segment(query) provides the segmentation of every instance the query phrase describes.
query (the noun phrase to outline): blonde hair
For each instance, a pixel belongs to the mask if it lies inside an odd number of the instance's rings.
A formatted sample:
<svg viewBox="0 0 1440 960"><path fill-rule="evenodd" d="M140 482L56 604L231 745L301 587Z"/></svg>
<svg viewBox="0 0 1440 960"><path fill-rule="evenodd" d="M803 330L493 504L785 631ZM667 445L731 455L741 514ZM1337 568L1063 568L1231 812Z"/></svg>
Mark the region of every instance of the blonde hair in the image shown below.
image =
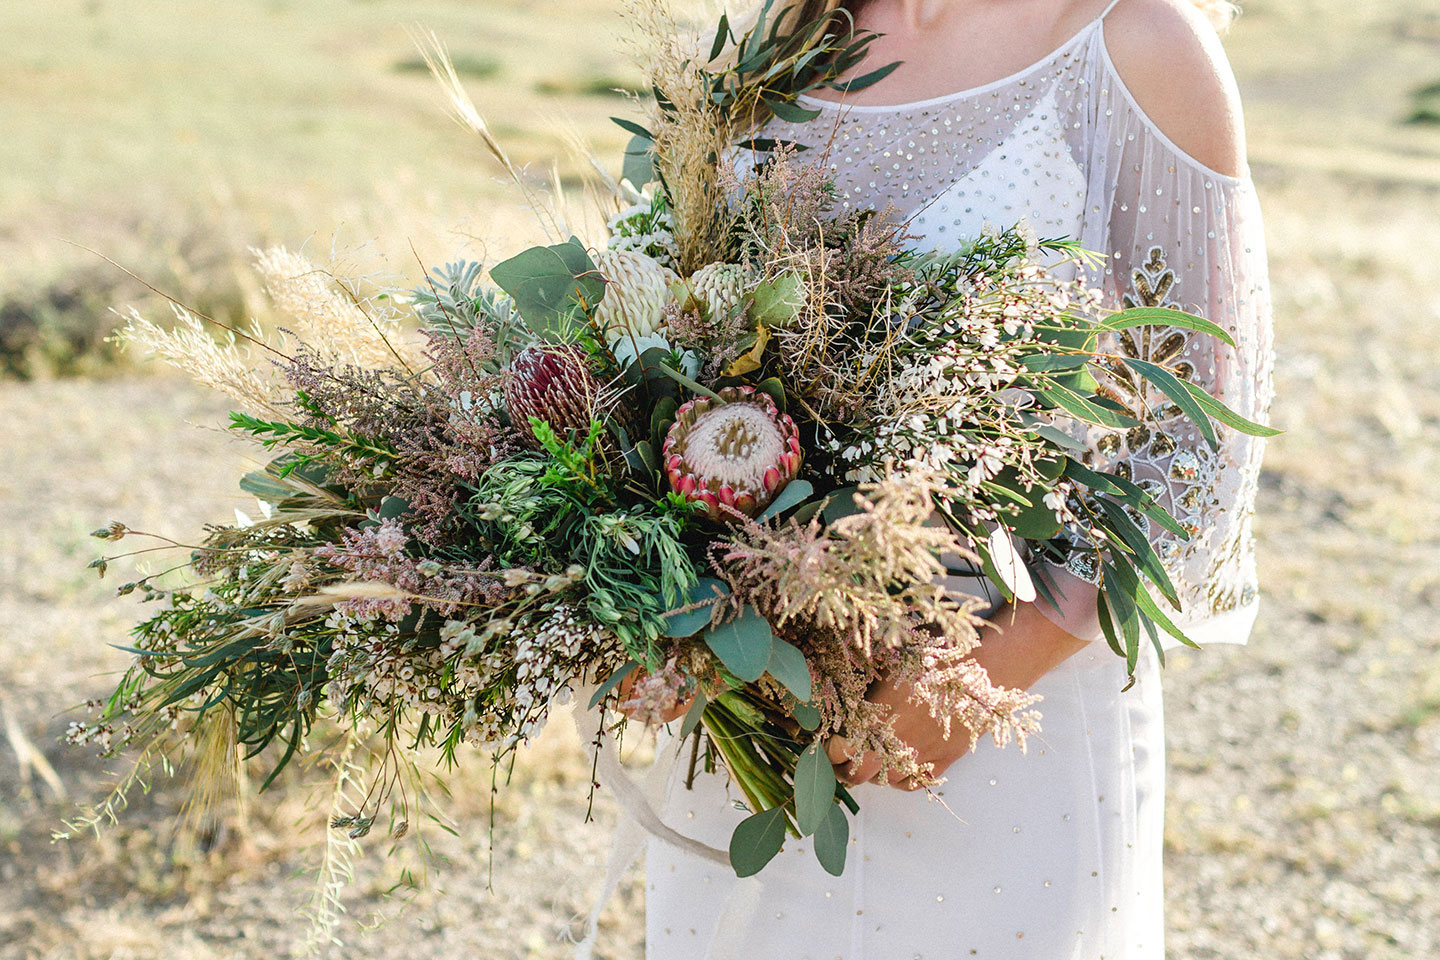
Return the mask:
<svg viewBox="0 0 1440 960"><path fill-rule="evenodd" d="M1193 4L1205 13L1217 30L1224 33L1239 15L1240 9L1238 5L1227 0L1190 0Z"/></svg>

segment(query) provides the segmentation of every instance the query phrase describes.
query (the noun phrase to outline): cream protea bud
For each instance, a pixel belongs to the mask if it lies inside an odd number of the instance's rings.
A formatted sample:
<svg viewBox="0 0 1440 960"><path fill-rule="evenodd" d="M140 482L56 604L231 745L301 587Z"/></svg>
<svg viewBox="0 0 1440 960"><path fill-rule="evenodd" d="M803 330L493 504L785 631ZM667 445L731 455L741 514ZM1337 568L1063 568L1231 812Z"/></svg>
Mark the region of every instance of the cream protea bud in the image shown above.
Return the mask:
<svg viewBox="0 0 1440 960"><path fill-rule="evenodd" d="M606 282L605 293L596 310L596 321L609 337L632 334L638 338L662 332L662 310L670 298L669 284L677 278L672 271L644 253L628 250L603 250L593 257L598 270Z"/></svg>
<svg viewBox="0 0 1440 960"><path fill-rule="evenodd" d="M584 349L573 345L538 344L527 347L513 358L510 373L504 384L506 406L516 430L533 445L537 445L529 421L532 416L546 421L561 438L573 431L586 432L597 414L602 386L589 370Z"/></svg>
<svg viewBox="0 0 1440 960"><path fill-rule="evenodd" d="M663 460L671 488L692 501L704 503L712 518L723 518L722 504L750 517L761 511L798 472L803 459L796 426L789 416L780 412L771 396L744 385L719 390L720 402L702 396L681 406L663 444Z"/></svg>
<svg viewBox="0 0 1440 960"><path fill-rule="evenodd" d="M690 294L706 308L710 320L717 321L725 319L739 303L753 280L752 272L740 264L714 263L701 268L692 275L687 282Z"/></svg>

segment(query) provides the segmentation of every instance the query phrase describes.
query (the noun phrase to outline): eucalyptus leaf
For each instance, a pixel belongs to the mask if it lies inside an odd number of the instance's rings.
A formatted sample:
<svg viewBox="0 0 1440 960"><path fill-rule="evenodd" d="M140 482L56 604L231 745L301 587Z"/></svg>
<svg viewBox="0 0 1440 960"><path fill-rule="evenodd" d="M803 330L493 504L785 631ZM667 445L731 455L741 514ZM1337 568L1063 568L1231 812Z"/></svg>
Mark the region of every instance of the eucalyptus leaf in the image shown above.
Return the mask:
<svg viewBox="0 0 1440 960"><path fill-rule="evenodd" d="M1097 617L1107 643L1113 653L1121 657L1125 657L1125 651L1118 637L1110 610L1105 598L1106 593L1103 589L1096 592L1096 599Z"/></svg>
<svg viewBox="0 0 1440 960"><path fill-rule="evenodd" d="M858 486L840 487L832 493L822 512L823 520L828 524L844 517L853 515L861 512L860 506L855 503L855 497L858 492Z"/></svg>
<svg viewBox="0 0 1440 960"><path fill-rule="evenodd" d="M254 471L243 476L238 484L241 490L254 496L259 500L271 503L278 503L293 496L298 492L295 487L282 481L267 471Z"/></svg>
<svg viewBox="0 0 1440 960"><path fill-rule="evenodd" d="M731 36L727 14L722 14L716 32L709 55L708 60L713 61L720 55L727 41Z"/></svg>
<svg viewBox="0 0 1440 960"><path fill-rule="evenodd" d="M764 103L776 117L784 121L798 123L807 122L814 119L820 115L822 110L814 108L804 108L793 102L771 99L763 99Z"/></svg>
<svg viewBox="0 0 1440 960"><path fill-rule="evenodd" d="M785 486L767 508L756 519L763 522L789 509L802 503L813 494L814 490L813 486L809 481L798 479L792 481Z"/></svg>
<svg viewBox="0 0 1440 960"><path fill-rule="evenodd" d="M816 740L800 754L794 775L796 814L796 824L802 836L814 834L822 825L835 805L835 790L837 782L832 763L822 749L820 742Z"/></svg>
<svg viewBox="0 0 1440 960"><path fill-rule="evenodd" d="M656 177L653 148L653 141L637 134L632 137L623 153L622 176L638 189L653 181Z"/></svg>
<svg viewBox="0 0 1440 960"><path fill-rule="evenodd" d="M637 473L653 473L658 468L653 448L649 441L641 441L625 451L625 459L628 466Z"/></svg>
<svg viewBox="0 0 1440 960"><path fill-rule="evenodd" d="M823 508L827 502L823 500L813 500L797 508L792 518L796 523L801 525L808 524Z"/></svg>
<svg viewBox="0 0 1440 960"><path fill-rule="evenodd" d="M650 131L636 122L623 118L615 117L611 117L612 122L627 132L638 137L653 141L653 136Z"/></svg>
<svg viewBox="0 0 1440 960"><path fill-rule="evenodd" d="M1082 453L1089 449L1085 444L1055 427L1047 424L1039 424L1030 428L1040 436L1059 447L1073 452Z"/></svg>
<svg viewBox="0 0 1440 960"><path fill-rule="evenodd" d="M394 496L386 496L381 502L376 514L376 519L381 520L397 518L411 512L411 506L409 501L403 498Z"/></svg>
<svg viewBox="0 0 1440 960"><path fill-rule="evenodd" d="M1212 422L1194 396L1189 392L1172 372L1159 365L1127 356L1123 362L1139 373L1171 399L1196 426L1212 450L1218 450L1218 440Z"/></svg>
<svg viewBox="0 0 1440 960"><path fill-rule="evenodd" d="M766 394L772 398L781 412L786 412L787 402L783 382L777 377L769 377L754 386L757 391Z"/></svg>
<svg viewBox="0 0 1440 960"><path fill-rule="evenodd" d="M1212 396L1199 386L1188 381L1181 382L1199 406L1215 420L1251 436L1262 437L1271 437L1281 435L1284 431L1254 422L1243 417Z"/></svg>
<svg viewBox="0 0 1440 960"><path fill-rule="evenodd" d="M1024 539L1035 540L1047 540L1055 536L1064 525L1052 510L1043 503L1044 490L1037 486L1022 490L1023 485L1016 469L1007 467L993 481L1005 499L1011 500L1011 504L998 503L1005 524L1017 535ZM1006 507L1016 510L1012 515Z"/></svg>
<svg viewBox="0 0 1440 960"><path fill-rule="evenodd" d="M671 615L666 618L663 634L668 637L681 638L693 636L710 624L715 606L711 603L699 608ZM729 588L722 582L714 578L700 577L678 606L685 606L707 600L712 600L729 594Z"/></svg>
<svg viewBox="0 0 1440 960"><path fill-rule="evenodd" d="M1169 327L1200 332L1210 335L1231 347L1236 346L1233 338L1221 327L1206 319L1170 307L1135 307L1114 314L1099 323L1102 328L1113 331L1145 326L1154 327Z"/></svg>
<svg viewBox="0 0 1440 960"><path fill-rule="evenodd" d="M1128 674L1133 676L1138 662L1140 626L1138 612L1134 599L1134 594L1138 587L1138 579L1129 566L1103 563L1104 589L1114 617L1120 629L1125 651Z"/></svg>
<svg viewBox="0 0 1440 960"><path fill-rule="evenodd" d="M728 670L743 682L753 682L763 675L769 663L775 638L768 622L748 604L737 617L708 631L705 636L706 643Z"/></svg>
<svg viewBox="0 0 1440 960"><path fill-rule="evenodd" d="M1187 636L1156 603L1142 584L1140 589L1135 596L1136 603L1140 610L1170 635L1180 642L1195 649L1200 649L1199 645Z"/></svg>
<svg viewBox="0 0 1440 960"><path fill-rule="evenodd" d="M845 92L853 92L862 90L882 80L897 68L902 65L903 61L895 61L851 80L835 85L835 89Z"/></svg>
<svg viewBox="0 0 1440 960"><path fill-rule="evenodd" d="M1181 605L1176 589L1156 552L1146 536L1123 507L1104 496L1095 499L1115 532L1133 552L1142 571L1161 591L1167 600L1177 607Z"/></svg>
<svg viewBox="0 0 1440 960"><path fill-rule="evenodd" d="M718 394L665 364L661 363L657 366L665 375L695 393L723 402L722 398Z"/></svg>
<svg viewBox="0 0 1440 960"><path fill-rule="evenodd" d="M1074 355L1043 353L1038 353L1022 359L1021 363L1028 370L1035 372L1059 372L1070 371L1082 368L1091 361L1092 357L1086 354Z"/></svg>
<svg viewBox="0 0 1440 960"><path fill-rule="evenodd" d="M1112 473L1092 471L1072 458L1066 458L1064 475L1075 480L1093 492L1110 494L1123 503L1142 511L1155 523L1182 540L1190 540L1190 534L1162 507L1147 493L1131 481Z"/></svg>
<svg viewBox="0 0 1440 960"><path fill-rule="evenodd" d="M804 288L798 276L793 272L787 272L775 278L758 284L751 296L750 316L753 321L773 327L784 327L795 318L804 302Z"/></svg>
<svg viewBox="0 0 1440 960"><path fill-rule="evenodd" d="M1035 392L1038 398L1061 408L1077 419L1087 422L1106 426L1128 429L1139 425L1139 421L1127 415L1113 411L1103 404L1100 398L1091 398L1083 396L1075 391L1057 383L1053 383L1048 386Z"/></svg>
<svg viewBox="0 0 1440 960"><path fill-rule="evenodd" d="M769 658L766 669L774 678L782 683L791 694L801 701L809 700L813 692L811 671L803 654L800 650L786 641L777 637L773 639Z"/></svg>
<svg viewBox="0 0 1440 960"><path fill-rule="evenodd" d="M783 805L749 816L736 827L730 842L729 851L731 864L738 877L744 878L759 873L782 849L786 831L785 811Z"/></svg>
<svg viewBox="0 0 1440 960"><path fill-rule="evenodd" d="M662 397L656 402L651 415L650 423L652 440L658 444L663 442L664 437L674 420L679 404L674 397Z"/></svg>
<svg viewBox="0 0 1440 960"><path fill-rule="evenodd" d="M848 820L841 806L833 803L822 824L814 833L812 841L817 859L828 874L839 877L843 874L849 845L849 829Z"/></svg>
<svg viewBox="0 0 1440 960"><path fill-rule="evenodd" d="M491 268L491 278L512 298L526 323L535 334L559 340L578 324L574 316L583 307L594 308L604 296L605 284L583 245L574 238L564 243L531 248Z"/></svg>
<svg viewBox="0 0 1440 960"><path fill-rule="evenodd" d="M743 140L736 145L739 149L763 153L772 152L783 145L792 149L798 153L809 149L804 145L791 141L757 137Z"/></svg>
<svg viewBox="0 0 1440 960"><path fill-rule="evenodd" d="M619 668L608 677L606 681L599 686L589 702L589 708L593 709L632 672L640 665L636 662L630 661Z"/></svg>
<svg viewBox="0 0 1440 960"><path fill-rule="evenodd" d="M688 708L681 726L679 737L682 741L693 733L702 720L705 711L710 703L703 693L696 695L690 707Z"/></svg>

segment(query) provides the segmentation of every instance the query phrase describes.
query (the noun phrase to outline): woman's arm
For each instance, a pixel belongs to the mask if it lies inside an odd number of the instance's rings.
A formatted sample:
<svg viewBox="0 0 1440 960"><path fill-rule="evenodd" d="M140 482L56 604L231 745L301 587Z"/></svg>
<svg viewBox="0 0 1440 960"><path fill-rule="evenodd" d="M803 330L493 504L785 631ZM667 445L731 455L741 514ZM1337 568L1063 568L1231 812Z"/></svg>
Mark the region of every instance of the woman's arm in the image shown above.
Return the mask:
<svg viewBox="0 0 1440 960"><path fill-rule="evenodd" d="M1245 169L1245 139L1238 87L1217 33L1205 15L1190 0L1122 0L1108 15L1104 23L1105 46L1117 72L1143 112L1178 150L1206 167L1227 176L1241 176Z"/></svg>

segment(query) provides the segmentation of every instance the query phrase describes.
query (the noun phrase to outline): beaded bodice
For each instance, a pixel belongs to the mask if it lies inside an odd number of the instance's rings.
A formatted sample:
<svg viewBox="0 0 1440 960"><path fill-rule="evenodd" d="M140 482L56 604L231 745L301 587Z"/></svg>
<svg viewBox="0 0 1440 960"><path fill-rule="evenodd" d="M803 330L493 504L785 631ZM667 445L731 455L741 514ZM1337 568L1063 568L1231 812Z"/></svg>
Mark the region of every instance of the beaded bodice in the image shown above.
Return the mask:
<svg viewBox="0 0 1440 960"><path fill-rule="evenodd" d="M906 219L916 247L939 250L978 233L986 223L1004 228L1024 219L1039 236L1074 238L1106 259L1088 278L1111 306L1171 306L1198 313L1225 328L1237 342L1233 349L1205 335L1175 327L1122 334L1109 346L1123 354L1167 365L1251 419L1266 419L1270 396L1272 346L1263 231L1251 181L1214 172L1179 150L1143 112L1117 72L1105 46L1103 20L1097 20L1045 59L1001 81L943 97L895 106L862 106L809 99L822 115L806 123L771 121L765 135L804 144L828 163L844 206L891 207ZM1183 618L1192 624L1253 607L1257 589L1251 523L1263 443L1226 429L1213 450L1167 398L1118 367L1102 386L1110 396L1149 422L1127 431L1096 427L1081 430L1092 463L1128 476L1158 497L1190 533L1189 541L1155 529L1151 537L1185 600ZM1078 633L1093 622L1093 587L1067 590L1066 624ZM1096 580L1094 557L1079 531L1061 583Z"/></svg>
<svg viewBox="0 0 1440 960"><path fill-rule="evenodd" d="M1040 237L1078 237L1087 185L1081 164L1069 148L1061 91L1082 61L1075 55L1083 35L1035 66L1004 81L953 95L895 107L850 106L807 98L807 105L825 111L811 126L831 123L836 134L827 147L843 206L890 206L905 217L918 246L930 251L978 233L987 222L1006 227L1024 218ZM775 131L782 138L799 137L799 125Z"/></svg>

